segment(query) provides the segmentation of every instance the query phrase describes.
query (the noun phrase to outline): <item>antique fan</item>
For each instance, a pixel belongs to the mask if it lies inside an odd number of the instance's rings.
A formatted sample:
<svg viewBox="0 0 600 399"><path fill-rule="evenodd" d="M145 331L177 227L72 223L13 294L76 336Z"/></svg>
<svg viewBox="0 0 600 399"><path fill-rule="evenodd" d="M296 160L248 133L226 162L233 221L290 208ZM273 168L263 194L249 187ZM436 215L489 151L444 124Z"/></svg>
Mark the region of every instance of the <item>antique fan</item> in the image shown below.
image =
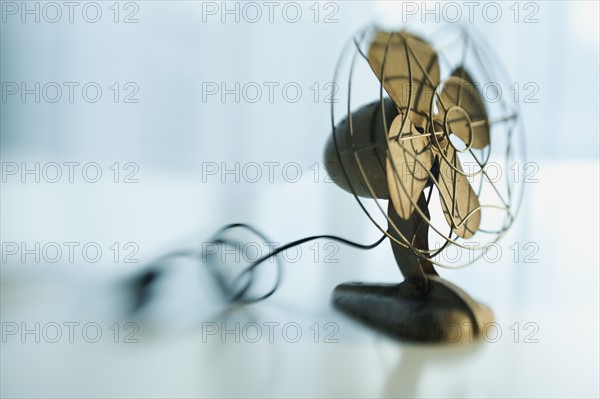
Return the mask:
<svg viewBox="0 0 600 399"><path fill-rule="evenodd" d="M395 258L405 279L401 284L374 284L350 283L339 285L334 292L334 302L341 310L403 339L425 341L457 341L456 329L465 340L479 336L482 326L493 320L491 311L457 287L439 276L433 266L452 268L462 267L485 255L471 256L463 263L438 258L452 248L467 250L471 254L498 240L507 230L516 216L522 192L517 175L512 177L506 172L518 169L524 147L521 135L517 135L517 112L501 95L486 101L479 90L492 85L500 93L503 86L489 76L501 77L499 70L489 75L500 63L492 59L462 30L454 38L445 32L436 48L411 33L364 30L352 42L351 63L338 63L332 98L340 88L348 93L340 118L333 100L331 112L333 132L326 146L325 155L326 167L333 180L342 188L352 193L369 218L383 234L374 244L364 245L334 235L318 235L302 238L278 247L248 264L232 278L226 271L228 265L220 251L240 251L239 239L228 236L231 231L244 232L263 242L272 242L248 224L236 223L225 226L203 245L202 251L176 251L158 259L129 285L133 294L132 311L137 311L148 302L149 288L174 257L194 257L210 271L225 300L237 303L253 303L270 297L279 287L282 269L278 255L290 248L313 240L327 239L365 250L374 248L389 237ZM264 291L255 271L273 257L278 259L270 288ZM382 225L368 208L374 208L385 218L386 228ZM369 104L351 112L355 99ZM358 79L360 66L357 60L364 60L364 79ZM348 69L348 82L340 81L344 64ZM502 173L490 176L490 165L498 166ZM369 205L361 201L362 196L374 201ZM389 200L386 211L380 201ZM373 102L373 95L379 91L379 99Z"/></svg>
<svg viewBox="0 0 600 399"><path fill-rule="evenodd" d="M348 283L339 285L334 292L334 303L341 310L367 323L405 339L425 341L444 341L456 336L456 328L460 329L463 337L477 336L485 324L493 320L492 312L455 285L440 277L433 265L452 268L460 265L445 265L435 257L452 246L474 252L478 246L464 242L480 233L488 235L487 242L494 242L508 229L514 218L520 197L515 192L515 182L506 176L504 183L490 176L487 169L491 156L500 156L500 170L507 172L513 158L517 112L500 97L487 102L481 94L482 83L497 83L486 74L492 69L483 65L487 59L466 33L461 31L453 42L459 50L450 48L447 53L438 53L430 43L406 31L390 32L367 29L354 39L347 83L340 80L342 60L336 70L337 87L346 87L348 100L342 110L348 115L336 126L336 105L332 103L332 134L325 149L325 165L336 184L353 194L369 217L390 240L395 258L405 279L401 284L378 284ZM355 94L365 97L367 85L357 79L358 61L365 61L378 84L380 99L350 113ZM359 197L372 198L387 222L387 229L379 223ZM445 227L429 213L434 206L433 193L439 198ZM439 245L431 249L429 231L435 232ZM389 199L387 213L378 199ZM478 75L478 82L467 67L469 63ZM499 146L492 148L493 139L498 134ZM463 168L463 162L468 162L469 168Z"/></svg>

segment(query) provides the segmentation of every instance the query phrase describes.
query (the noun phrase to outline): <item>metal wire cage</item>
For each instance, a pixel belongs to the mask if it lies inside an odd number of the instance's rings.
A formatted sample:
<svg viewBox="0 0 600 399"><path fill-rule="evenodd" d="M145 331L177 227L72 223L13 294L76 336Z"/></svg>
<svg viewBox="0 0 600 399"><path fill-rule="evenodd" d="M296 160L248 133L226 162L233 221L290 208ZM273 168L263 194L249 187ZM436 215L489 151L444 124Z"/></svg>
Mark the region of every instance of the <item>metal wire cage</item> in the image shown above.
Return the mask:
<svg viewBox="0 0 600 399"><path fill-rule="evenodd" d="M372 26L359 31L343 50L336 67L332 88L331 117L333 142L339 157L351 158L360 181L349 176L348 168L340 161L337 181L344 180L362 209L377 228L394 242L438 266L452 269L467 266L483 256L487 250L503 236L515 220L522 199L525 176L525 141L517 101L513 101L513 87L501 62L481 36L471 34L464 28L453 26L439 30L423 40L435 54L435 64L424 65L416 55L424 44L405 31L388 33L381 42L380 31ZM428 211L423 211L414 198L409 198L413 209L430 230L428 245L419 245L414 237L400 231L386 210L384 200L391 200L395 190L411 193L417 173L427 183L424 192ZM458 194L456 181L467 180L477 198L477 204L467 213L456 212ZM404 85L392 95L399 117L393 122L389 119L389 87L384 84L397 77L398 70L385 60L405 62L401 78ZM358 136L367 133L360 132L352 115L355 107L373 101L373 112L367 139ZM377 39L384 50L381 71L369 64L369 52ZM489 130L489 144L474 149L475 131L482 128ZM425 127L405 136L410 115L420 115ZM467 103L481 97L484 108L480 115L475 115L474 106ZM468 77L470 93L458 84L457 73ZM336 122L344 120L346 133L341 140ZM387 192L379 186L387 164ZM453 124L462 123L462 140L454 133ZM421 153L436 161L434 165L423 163ZM476 228L463 235L470 227L472 218L477 218ZM390 135L394 122L399 133ZM445 171L449 178L444 179L439 170ZM374 161L370 162L364 156L368 153ZM454 98L449 93L454 84ZM390 172L394 174L392 184L389 177Z"/></svg>

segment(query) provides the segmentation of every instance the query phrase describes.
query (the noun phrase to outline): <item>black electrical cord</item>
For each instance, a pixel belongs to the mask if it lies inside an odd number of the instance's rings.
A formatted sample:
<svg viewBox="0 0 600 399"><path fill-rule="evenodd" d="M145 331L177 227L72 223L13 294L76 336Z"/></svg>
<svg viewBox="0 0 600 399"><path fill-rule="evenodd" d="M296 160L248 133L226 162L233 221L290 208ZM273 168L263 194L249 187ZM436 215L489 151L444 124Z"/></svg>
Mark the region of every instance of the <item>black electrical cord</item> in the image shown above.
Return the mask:
<svg viewBox="0 0 600 399"><path fill-rule="evenodd" d="M214 262L208 261L217 253L211 253L188 251L176 251L162 256L153 262L142 274L137 276L130 282L129 287L133 289L134 299L132 313L143 307L150 297L148 293L150 286L164 273L161 269L166 267L166 261L171 258L182 257L199 259L201 263L206 263L223 295L227 302L245 304L257 302L266 299L276 292L281 282L282 268L281 259L277 256L287 249L298 246L310 241L325 239L333 240L352 247L364 250L373 249L383 242L387 236L385 234L372 244L364 245L334 235L315 235L296 240L279 247L260 257L247 266L229 284L222 272L222 268L216 266ZM277 276L273 287L265 294L255 298L249 297L246 294L252 285L254 270L265 261L276 256L277 266ZM236 223L225 226L216 233L208 243L220 245L233 246L239 251L239 246L235 246L236 242L225 238L224 233L230 230L238 228L245 229L256 235L266 242L270 242L266 236L248 224ZM245 283L241 283L245 277Z"/></svg>
<svg viewBox="0 0 600 399"><path fill-rule="evenodd" d="M278 267L278 277L272 289L262 296L255 298L242 298L251 285L251 274L255 268L265 261L276 256L282 252L290 248L301 245L307 242L322 239L327 239L339 242L346 245L360 249L365 250L374 248L384 241L387 235L384 235L373 244L365 245L353 242L337 236L329 235L315 235L293 241L275 249L269 253L262 256L246 267L233 281L229 287L222 283L222 277L217 274L215 278L219 283L225 297L231 302L248 303L256 302L270 297L278 288L281 280L281 266ZM249 230L256 234L268 242L265 236L249 225L240 223L228 225L222 228L213 239L212 243L219 244L227 244L228 242L218 237L218 235L235 228L244 228ZM240 282L248 274L247 283L238 290L234 289ZM211 268L214 274L216 269Z"/></svg>

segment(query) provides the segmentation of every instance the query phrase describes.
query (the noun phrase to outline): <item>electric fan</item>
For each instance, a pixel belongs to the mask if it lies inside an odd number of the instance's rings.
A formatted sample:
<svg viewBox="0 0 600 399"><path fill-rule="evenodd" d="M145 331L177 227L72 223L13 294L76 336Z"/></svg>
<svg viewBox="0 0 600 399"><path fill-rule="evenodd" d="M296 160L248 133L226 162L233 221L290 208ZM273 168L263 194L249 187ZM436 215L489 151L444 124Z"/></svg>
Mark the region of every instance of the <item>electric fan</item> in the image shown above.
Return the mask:
<svg viewBox="0 0 600 399"><path fill-rule="evenodd" d="M439 276L433 265L451 268L462 267L478 258L471 255L463 265L445 261L439 257L452 246L463 251L476 252L500 238L514 220L522 192L507 172L515 158L516 148L522 151L524 146L517 134L517 109L498 94L502 86L490 74L497 65L466 32L461 30L453 37L445 32L433 44L405 31L388 32L370 28L360 33L352 42L353 51L347 64L348 80L342 81L343 56L336 69L336 87L347 90L347 104L342 107L344 118L336 125L336 105L332 103L332 134L325 148L325 167L337 185L353 194L370 219L390 240L395 259L405 279L399 284L346 283L335 287L333 302L342 311L371 325L406 340L430 341L447 341L457 337L477 337L485 324L494 321L491 309L473 299L458 287ZM379 98L351 113L354 97L367 98L375 89L375 83L379 89ZM367 82L357 79L361 60L363 70L374 83L369 90ZM368 209L373 207L381 212L387 223L385 228ZM491 177L491 164L504 173ZM482 235L487 236L484 241L466 242ZM438 201L441 205L436 217L433 210ZM386 212L380 200L389 200ZM374 199L367 205L360 197Z"/></svg>
<svg viewBox="0 0 600 399"><path fill-rule="evenodd" d="M453 36L443 31L431 44L406 31L390 32L366 29L352 41L351 62L344 64L341 57L336 70L333 99L338 89L347 91L347 103L340 118L336 113L336 101L331 102L332 134L325 148L325 164L330 177L342 188L352 193L369 218L383 234L374 244L364 245L334 235L318 235L305 237L276 248L245 266L233 279L224 271L227 261L217 255L219 250L240 251L239 240L228 236L228 231L241 230L266 242L271 241L249 225L241 223L226 225L217 232L202 251L176 251L159 258L129 285L133 294L132 311L137 312L148 302L149 286L162 274L168 260L181 256L195 258L213 274L216 285L228 302L248 304L266 299L276 291L281 280L280 252L313 240L327 239L365 250L376 248L386 237L390 240L395 259L406 280L398 284L349 283L340 285L334 290L334 303L341 310L402 339L434 342L470 339L481 335L482 327L493 320L491 309L474 300L457 286L441 278L433 267L459 268L485 256L485 249L505 233L515 218L523 193L517 160L524 159L524 144L518 130L518 111L502 97L500 62L489 55L464 30ZM259 266L272 257L278 260L272 287L264 293L254 274ZM442 258L451 248L467 250L470 254L466 263ZM351 113L356 96L368 104ZM385 219L385 228L369 209L374 207ZM343 65L348 69L348 82L341 81ZM374 102L371 93L379 90L379 99ZM357 79L362 64L365 78ZM372 198L368 205L359 198ZM381 201L389 200L386 211ZM490 174L493 164L496 175ZM473 251L482 251L477 257Z"/></svg>

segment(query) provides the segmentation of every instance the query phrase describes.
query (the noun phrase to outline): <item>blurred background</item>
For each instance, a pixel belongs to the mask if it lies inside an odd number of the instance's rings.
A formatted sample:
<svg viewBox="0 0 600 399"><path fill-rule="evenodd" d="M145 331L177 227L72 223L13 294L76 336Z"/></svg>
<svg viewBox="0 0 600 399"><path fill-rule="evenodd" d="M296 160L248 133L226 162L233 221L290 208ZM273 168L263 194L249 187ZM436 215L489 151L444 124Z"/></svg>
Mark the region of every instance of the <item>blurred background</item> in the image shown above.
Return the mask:
<svg viewBox="0 0 600 399"><path fill-rule="evenodd" d="M2 96L0 106L2 177L1 203L2 289L1 393L3 397L324 396L598 397L599 217L599 3L589 1L507 2L224 2L164 1L74 2L2 1L0 31ZM372 23L391 29L406 26L425 36L446 25L460 25L489 43L510 77L510 90L502 94L520 108L528 161L536 164L516 223L500 243L501 254L491 262L481 259L465 270L439 272L494 309L498 326L481 344L433 347L402 344L339 315L330 304L331 290L341 281L397 281L401 278L387 242L368 253L325 242L306 245L286 256L283 283L275 296L260 304L230 308L221 303L206 269L187 259L173 259L168 275L154 286L151 302L141 314L131 315L128 281L154 259L174 249L200 249L224 223L249 222L280 244L309 235L334 234L366 244L375 241L380 235L349 194L328 182L321 155L330 132L330 94L337 58L355 33ZM259 239L250 251L265 254L270 247ZM272 340L267 337L270 324L276 329Z"/></svg>

